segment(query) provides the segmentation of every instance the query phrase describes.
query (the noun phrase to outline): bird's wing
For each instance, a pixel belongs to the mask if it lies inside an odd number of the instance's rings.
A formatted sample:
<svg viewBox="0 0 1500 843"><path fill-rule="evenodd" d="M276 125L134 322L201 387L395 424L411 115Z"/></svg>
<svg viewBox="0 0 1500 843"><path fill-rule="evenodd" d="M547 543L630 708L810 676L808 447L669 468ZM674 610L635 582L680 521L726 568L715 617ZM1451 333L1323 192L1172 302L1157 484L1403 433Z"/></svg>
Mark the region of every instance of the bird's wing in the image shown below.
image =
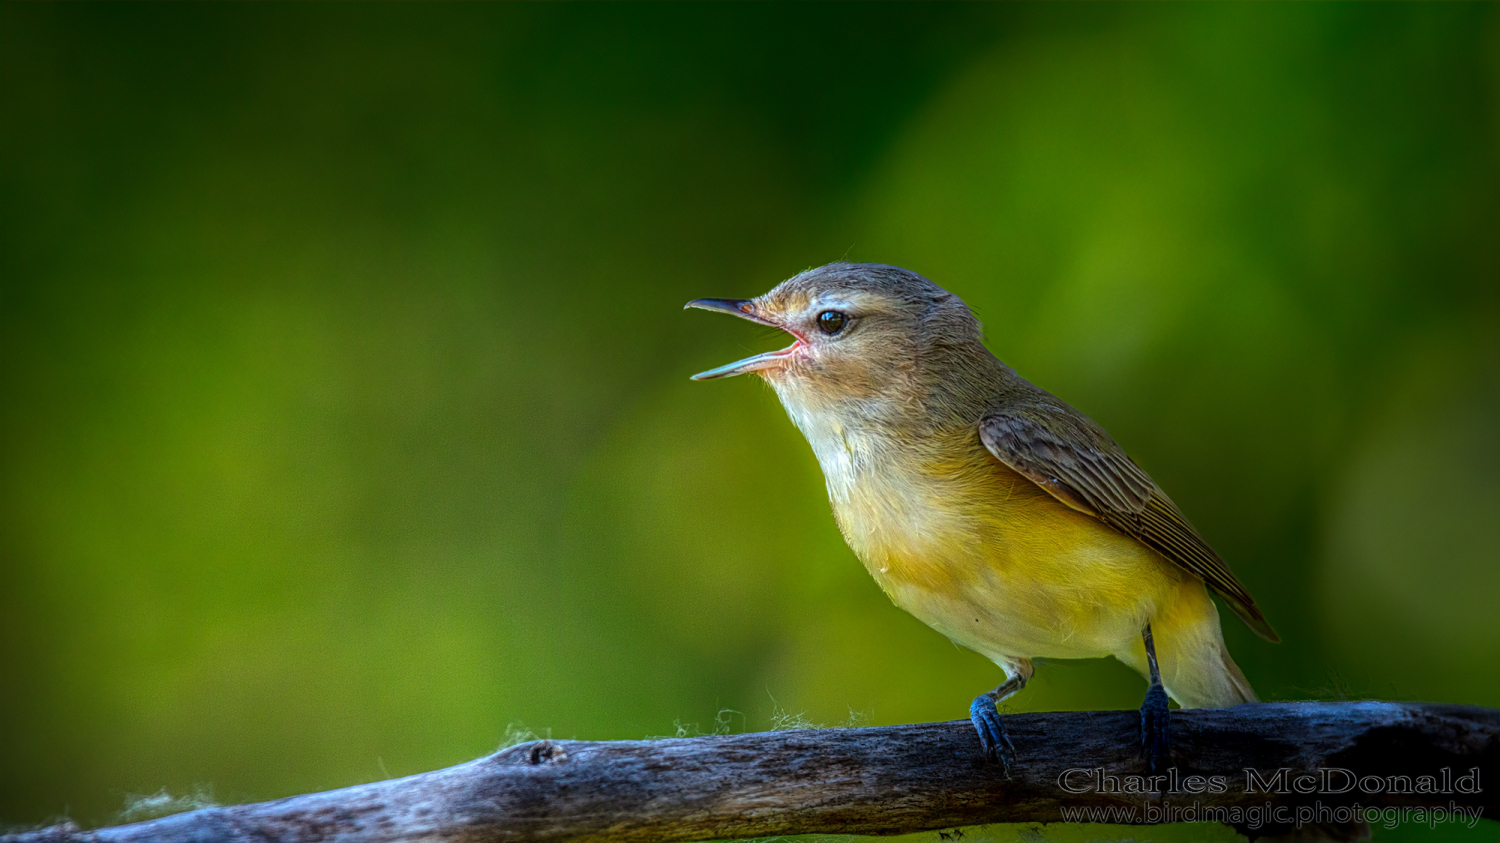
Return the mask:
<svg viewBox="0 0 1500 843"><path fill-rule="evenodd" d="M1203 579L1251 629L1271 642L1280 640L1244 587L1155 482L1096 424L1070 408L1047 404L1030 405L1025 412L1003 413L986 416L979 425L980 441L1002 463L1039 485L1069 507L1095 517L1148 546L1182 568Z"/></svg>

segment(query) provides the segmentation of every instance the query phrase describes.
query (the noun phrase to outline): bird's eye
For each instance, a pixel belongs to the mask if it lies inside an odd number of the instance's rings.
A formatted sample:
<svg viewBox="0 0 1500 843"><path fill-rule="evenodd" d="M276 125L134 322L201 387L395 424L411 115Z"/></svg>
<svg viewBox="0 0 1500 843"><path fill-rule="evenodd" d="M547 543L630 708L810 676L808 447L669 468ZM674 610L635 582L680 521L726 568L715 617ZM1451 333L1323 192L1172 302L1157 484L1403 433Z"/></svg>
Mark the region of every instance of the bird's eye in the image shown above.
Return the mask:
<svg viewBox="0 0 1500 843"><path fill-rule="evenodd" d="M837 334L844 326L846 322L846 317L843 313L833 310L827 310L819 314L817 318L818 327L826 334L831 335Z"/></svg>

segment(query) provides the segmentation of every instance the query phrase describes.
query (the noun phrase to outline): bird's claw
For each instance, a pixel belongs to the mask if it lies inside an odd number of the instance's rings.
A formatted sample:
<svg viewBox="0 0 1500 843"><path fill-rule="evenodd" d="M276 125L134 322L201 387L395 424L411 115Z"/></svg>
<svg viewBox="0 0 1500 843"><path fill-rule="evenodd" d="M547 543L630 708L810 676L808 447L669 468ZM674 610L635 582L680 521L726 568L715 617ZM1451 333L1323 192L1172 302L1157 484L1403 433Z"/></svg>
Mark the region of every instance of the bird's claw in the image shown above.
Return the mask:
<svg viewBox="0 0 1500 843"><path fill-rule="evenodd" d="M1149 774L1156 775L1167 759L1169 750L1169 727L1170 715L1167 695L1161 684L1153 684L1149 690L1140 710L1141 724L1141 755L1146 761Z"/></svg>
<svg viewBox="0 0 1500 843"><path fill-rule="evenodd" d="M983 753L986 759L991 762L1000 761L1008 777L1011 765L1015 759L1015 751L998 711L995 698L989 694L983 694L974 700L970 708L971 720L976 729Z"/></svg>

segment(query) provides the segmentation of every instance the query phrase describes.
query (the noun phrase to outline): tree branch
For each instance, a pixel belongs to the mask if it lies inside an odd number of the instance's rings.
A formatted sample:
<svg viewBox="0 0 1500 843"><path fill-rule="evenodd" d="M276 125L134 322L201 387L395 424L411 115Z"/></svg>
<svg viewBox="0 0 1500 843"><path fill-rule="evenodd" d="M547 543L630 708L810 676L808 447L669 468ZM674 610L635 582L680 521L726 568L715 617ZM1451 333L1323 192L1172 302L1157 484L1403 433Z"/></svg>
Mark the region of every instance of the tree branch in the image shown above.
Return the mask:
<svg viewBox="0 0 1500 843"><path fill-rule="evenodd" d="M256 804L208 808L130 825L83 831L71 823L0 838L3 843L267 843L368 843L423 840L524 841L680 841L811 833L887 834L991 823L1064 821L1063 809L1084 806L1136 809L1135 822L1151 822L1146 806L1211 806L1255 812L1265 807L1430 805L1481 808L1494 819L1500 775L1500 710L1455 705L1354 702L1251 704L1232 708L1172 712L1172 751L1179 791L1151 795L1127 792L1146 774L1137 754L1139 715L1126 711L1014 714L1005 719L1019 757L1009 774L982 761L974 729L965 721L879 728L806 730L645 741L532 741L466 764L409 777ZM1378 792L1297 793L1291 775L1343 769L1322 787L1336 790L1367 776L1406 776L1415 788L1428 775L1444 793L1398 793L1385 781ZM1243 817L1231 823L1254 836L1288 829L1267 815L1268 826ZM1183 793L1193 775L1225 784L1223 793ZM1267 793L1247 780L1247 768L1284 793ZM1476 767L1480 792L1457 792ZM1069 793L1058 781L1072 769L1067 784L1089 792ZM1118 777L1117 792L1097 792L1109 779ZM1184 816L1158 814L1153 821L1180 821Z"/></svg>

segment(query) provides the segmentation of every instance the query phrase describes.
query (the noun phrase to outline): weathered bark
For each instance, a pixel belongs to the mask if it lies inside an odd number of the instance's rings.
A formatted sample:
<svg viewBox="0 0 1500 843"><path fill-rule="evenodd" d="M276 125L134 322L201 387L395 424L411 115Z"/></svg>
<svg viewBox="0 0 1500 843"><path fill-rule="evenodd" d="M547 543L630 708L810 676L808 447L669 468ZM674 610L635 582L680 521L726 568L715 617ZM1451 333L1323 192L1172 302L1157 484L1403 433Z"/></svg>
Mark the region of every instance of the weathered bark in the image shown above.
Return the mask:
<svg viewBox="0 0 1500 843"><path fill-rule="evenodd" d="M646 741L533 741L460 766L403 778L262 803L204 809L129 825L85 831L68 824L0 838L5 843L243 843L337 841L344 843L421 840L526 841L679 841L810 833L886 834L991 823L1062 821L1062 809L1075 806L1199 806L1421 805L1481 807L1493 819L1500 797L1500 710L1450 705L1355 702L1258 704L1173 713L1171 759L1182 785L1190 775L1223 777L1224 793L1068 793L1058 780L1069 769L1100 770L1126 788L1145 771L1137 755L1138 716L1131 711L1019 714L1005 718L1019 758L1008 776L999 766L982 762L973 728L965 721L879 728L806 730ZM1481 790L1476 793L1276 793L1247 790L1247 767L1267 779L1283 768L1302 774L1336 767L1359 776L1444 776L1451 782L1477 768ZM1286 832L1286 826L1253 827L1242 821L1238 826L1255 834ZM1086 784L1091 775L1074 773L1069 783Z"/></svg>

